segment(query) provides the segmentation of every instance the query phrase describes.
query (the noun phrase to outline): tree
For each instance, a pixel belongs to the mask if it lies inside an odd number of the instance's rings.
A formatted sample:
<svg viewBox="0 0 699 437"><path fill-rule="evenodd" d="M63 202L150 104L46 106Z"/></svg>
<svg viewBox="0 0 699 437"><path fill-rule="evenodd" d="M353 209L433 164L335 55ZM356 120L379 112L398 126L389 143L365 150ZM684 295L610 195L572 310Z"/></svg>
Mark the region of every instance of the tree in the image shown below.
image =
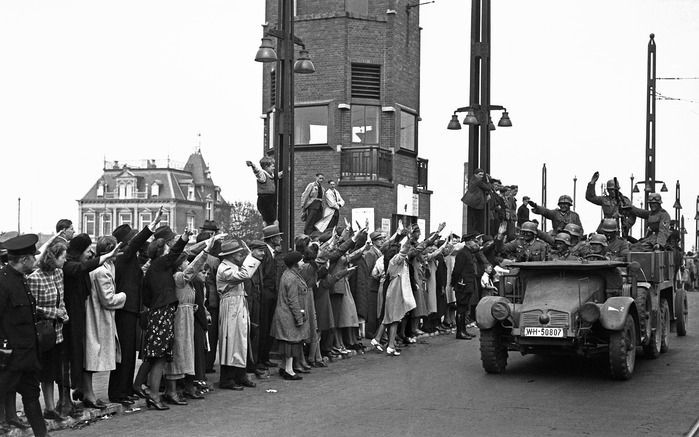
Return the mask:
<svg viewBox="0 0 699 437"><path fill-rule="evenodd" d="M249 201L234 201L231 205L231 211L229 233L238 237L246 241L250 241L256 239L261 239L262 234L262 230L264 226L262 217L257 210L255 205Z"/></svg>

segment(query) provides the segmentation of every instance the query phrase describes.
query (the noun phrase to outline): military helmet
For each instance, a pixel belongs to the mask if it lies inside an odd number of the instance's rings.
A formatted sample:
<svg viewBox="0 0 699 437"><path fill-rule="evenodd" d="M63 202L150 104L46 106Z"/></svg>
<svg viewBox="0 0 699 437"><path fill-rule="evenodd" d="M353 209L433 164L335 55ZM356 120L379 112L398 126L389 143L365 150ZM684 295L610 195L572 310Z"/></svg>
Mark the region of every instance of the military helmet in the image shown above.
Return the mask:
<svg viewBox="0 0 699 437"><path fill-rule="evenodd" d="M576 224L570 223L569 223L564 226L563 232L565 232L573 236L580 238L582 238L584 233L582 227Z"/></svg>
<svg viewBox="0 0 699 437"><path fill-rule="evenodd" d="M648 199L647 203L655 203L662 204L662 198L660 194L658 193L651 193L648 195Z"/></svg>
<svg viewBox="0 0 699 437"><path fill-rule="evenodd" d="M573 201L571 197L568 195L561 195L558 200L558 204L564 203L568 203L569 205L573 205Z"/></svg>
<svg viewBox="0 0 699 437"><path fill-rule="evenodd" d="M618 187L614 179L609 179L606 184L607 190L612 189L618 189Z"/></svg>
<svg viewBox="0 0 699 437"><path fill-rule="evenodd" d="M614 219L604 219L600 227L600 232L608 232L612 233L618 231L618 225L616 220Z"/></svg>
<svg viewBox="0 0 699 437"><path fill-rule="evenodd" d="M568 233L561 232L556 235L554 241L561 241L567 245L568 246L572 246L571 237Z"/></svg>
<svg viewBox="0 0 699 437"><path fill-rule="evenodd" d="M609 246L608 245L606 236L602 234L594 234L590 237L589 242L589 244L599 244L605 247Z"/></svg>
<svg viewBox="0 0 699 437"><path fill-rule="evenodd" d="M534 223L529 221L524 223L523 223L521 227L521 232L528 232L532 233L536 235L537 231L537 225Z"/></svg>

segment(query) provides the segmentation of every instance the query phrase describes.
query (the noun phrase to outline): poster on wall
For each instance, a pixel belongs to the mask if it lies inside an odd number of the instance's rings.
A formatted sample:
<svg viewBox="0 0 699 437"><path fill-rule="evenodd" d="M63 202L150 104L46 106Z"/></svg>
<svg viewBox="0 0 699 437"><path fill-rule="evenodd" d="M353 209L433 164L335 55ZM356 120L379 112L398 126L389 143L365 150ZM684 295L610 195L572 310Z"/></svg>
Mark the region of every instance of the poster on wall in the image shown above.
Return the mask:
<svg viewBox="0 0 699 437"><path fill-rule="evenodd" d="M415 202L413 194L413 187L404 185L398 184L396 190L397 198L396 213L399 215L416 216L418 211L415 211Z"/></svg>
<svg viewBox="0 0 699 437"><path fill-rule="evenodd" d="M366 225L367 220L368 222L368 231L369 233L373 232L375 228L374 223L374 208L353 208L351 213L352 221L352 227L360 226L358 227L363 229Z"/></svg>
<svg viewBox="0 0 699 437"><path fill-rule="evenodd" d="M391 220L388 218L382 218L381 221L381 231L389 235L390 235L391 231Z"/></svg>

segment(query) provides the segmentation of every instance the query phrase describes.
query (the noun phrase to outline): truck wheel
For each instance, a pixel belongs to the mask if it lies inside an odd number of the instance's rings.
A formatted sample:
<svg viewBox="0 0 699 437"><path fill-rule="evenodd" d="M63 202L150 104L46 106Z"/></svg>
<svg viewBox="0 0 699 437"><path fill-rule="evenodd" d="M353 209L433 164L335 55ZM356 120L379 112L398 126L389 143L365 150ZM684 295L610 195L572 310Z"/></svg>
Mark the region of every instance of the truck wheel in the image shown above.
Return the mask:
<svg viewBox="0 0 699 437"><path fill-rule="evenodd" d="M619 380L626 380L630 379L633 373L635 365L636 343L636 329L633 318L631 315L627 316L624 328L620 331L614 331L610 333L609 354L609 359L611 378Z"/></svg>
<svg viewBox="0 0 699 437"><path fill-rule="evenodd" d="M662 323L660 311L657 311L655 314L656 321L654 330L652 330L647 343L643 345L644 357L651 358L653 359L658 358L661 352L662 336ZM651 323L650 319L648 319L649 326Z"/></svg>
<svg viewBox="0 0 699 437"><path fill-rule="evenodd" d="M685 290L678 290L675 297L675 305L676 327L677 336L685 336L688 319L688 314L687 295Z"/></svg>
<svg viewBox="0 0 699 437"><path fill-rule="evenodd" d="M485 330L480 330L480 348L482 364L484 369L487 373L499 374L504 372L507 364L508 353L506 345L502 338L502 332L497 328Z"/></svg>
<svg viewBox="0 0 699 437"><path fill-rule="evenodd" d="M660 325L659 329L661 329L661 352L666 353L669 349L670 323L670 315L669 304L667 299L662 299L660 309Z"/></svg>

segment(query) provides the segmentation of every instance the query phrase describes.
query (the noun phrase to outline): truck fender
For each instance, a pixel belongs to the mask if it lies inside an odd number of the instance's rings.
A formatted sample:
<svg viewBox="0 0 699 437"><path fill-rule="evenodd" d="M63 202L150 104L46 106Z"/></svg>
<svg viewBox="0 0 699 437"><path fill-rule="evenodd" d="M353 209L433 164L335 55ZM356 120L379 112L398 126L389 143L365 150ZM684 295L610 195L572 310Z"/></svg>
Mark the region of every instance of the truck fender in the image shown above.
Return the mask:
<svg viewBox="0 0 699 437"><path fill-rule="evenodd" d="M616 297L611 297L601 306L600 315L600 322L603 328L608 330L619 331L624 327L626 320L631 311L635 311L635 303L633 298L628 296L618 296Z"/></svg>
<svg viewBox="0 0 699 437"><path fill-rule="evenodd" d="M477 324L480 329L488 329L493 328L498 321L492 316L491 311L492 306L497 302L502 302L508 305L512 311L512 306L510 302L507 298L500 296L484 296L479 302L476 308L476 320Z"/></svg>

